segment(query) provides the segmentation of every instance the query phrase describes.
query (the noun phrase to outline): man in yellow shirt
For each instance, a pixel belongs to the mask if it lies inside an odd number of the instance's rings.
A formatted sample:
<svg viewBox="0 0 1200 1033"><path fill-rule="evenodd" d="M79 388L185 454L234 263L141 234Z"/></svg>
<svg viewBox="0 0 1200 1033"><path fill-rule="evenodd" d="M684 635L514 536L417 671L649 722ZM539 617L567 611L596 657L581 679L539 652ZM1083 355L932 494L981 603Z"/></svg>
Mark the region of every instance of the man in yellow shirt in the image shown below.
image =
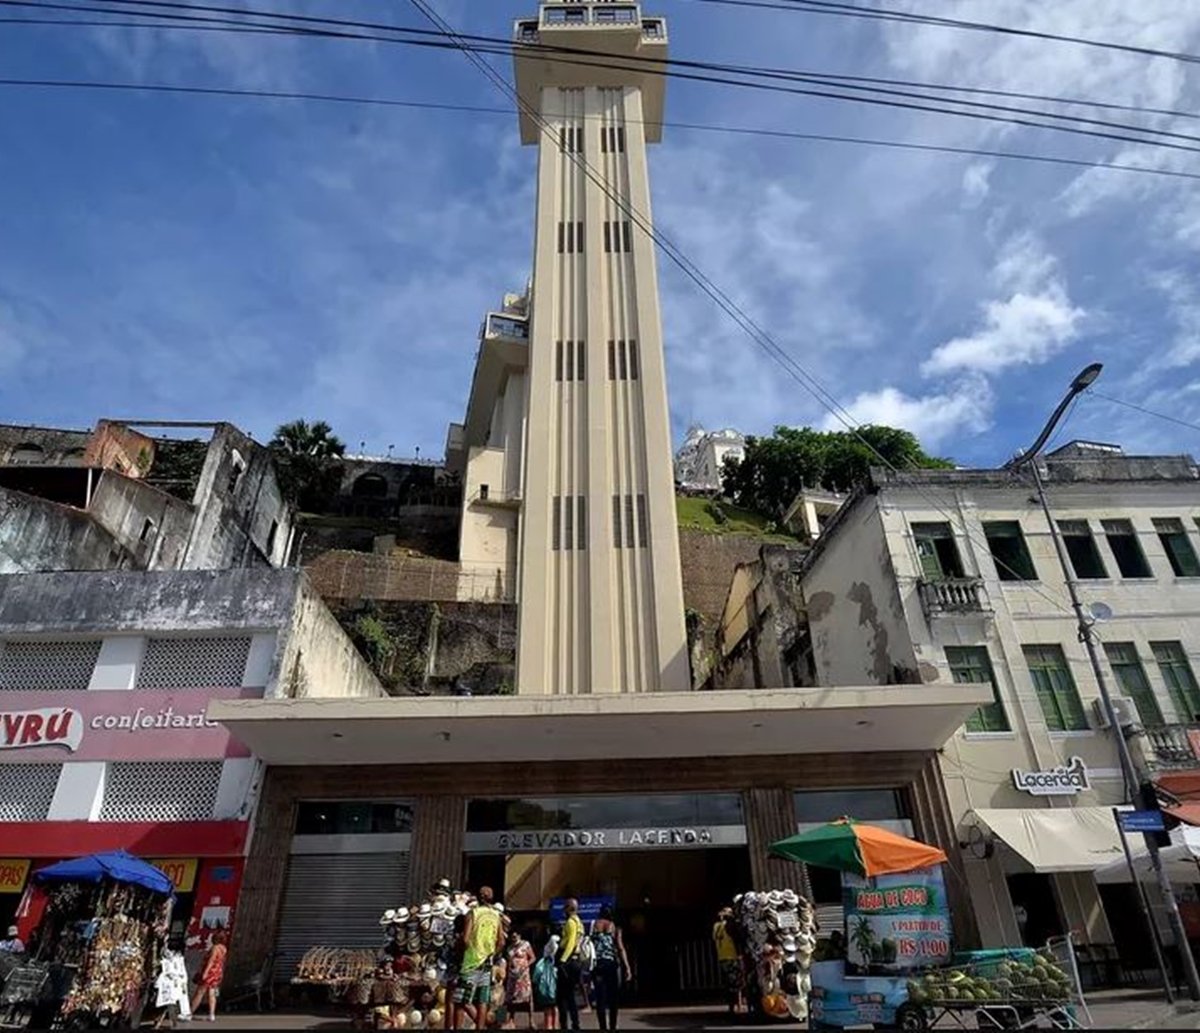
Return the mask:
<svg viewBox="0 0 1200 1033"><path fill-rule="evenodd" d="M492 888L485 886L480 888L477 906L469 912L463 934L464 951L462 964L454 994L455 1016L454 1028L459 1028L463 1016L473 1016L476 1030L485 1028L491 993L493 959L502 955L504 936L501 912L494 907L494 897Z"/></svg>
<svg viewBox="0 0 1200 1033"><path fill-rule="evenodd" d="M581 964L578 956L580 946L585 934L583 923L578 914L578 901L571 897L565 904L565 918L557 959L558 968L557 999L560 1029L580 1030L580 1026L577 993L581 978Z"/></svg>
<svg viewBox="0 0 1200 1033"><path fill-rule="evenodd" d="M718 918L713 928L712 934L723 984L726 993L729 1010L732 1015L744 1006L742 988L742 965L739 950L731 928L732 912L729 908L723 908L718 914Z"/></svg>

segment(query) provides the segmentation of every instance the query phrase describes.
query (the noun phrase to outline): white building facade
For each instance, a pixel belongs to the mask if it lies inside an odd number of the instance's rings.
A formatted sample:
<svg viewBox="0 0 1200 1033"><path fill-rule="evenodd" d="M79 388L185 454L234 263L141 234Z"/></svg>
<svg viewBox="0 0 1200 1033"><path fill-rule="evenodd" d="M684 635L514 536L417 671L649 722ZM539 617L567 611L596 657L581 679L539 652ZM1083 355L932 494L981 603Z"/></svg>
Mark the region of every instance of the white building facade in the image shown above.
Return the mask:
<svg viewBox="0 0 1200 1033"><path fill-rule="evenodd" d="M707 432L702 426L694 425L688 431L684 442L675 456L675 477L677 485L685 491L702 492L716 492L722 489L724 465L727 459L739 462L745 457L745 436L731 427Z"/></svg>
<svg viewBox="0 0 1200 1033"><path fill-rule="evenodd" d="M876 471L873 484L848 502L817 541L802 577L818 683L992 683L995 699L976 713L942 751L941 765L984 945L1036 942L1073 929L1098 948L1141 936L1134 899L1126 886L1099 888L1092 873L1121 854L1110 808L1125 799L1115 740L1101 712L1097 683L1078 634L1055 549L1028 475L1006 471L932 471L892 476ZM1186 730L1200 718L1195 666L1200 659L1200 536L1197 469L1190 457L1129 457L1110 449L1075 443L1041 460L1052 510L1063 534L1084 604L1106 619L1097 628L1105 666L1136 761L1150 774L1176 765L1197 765Z"/></svg>

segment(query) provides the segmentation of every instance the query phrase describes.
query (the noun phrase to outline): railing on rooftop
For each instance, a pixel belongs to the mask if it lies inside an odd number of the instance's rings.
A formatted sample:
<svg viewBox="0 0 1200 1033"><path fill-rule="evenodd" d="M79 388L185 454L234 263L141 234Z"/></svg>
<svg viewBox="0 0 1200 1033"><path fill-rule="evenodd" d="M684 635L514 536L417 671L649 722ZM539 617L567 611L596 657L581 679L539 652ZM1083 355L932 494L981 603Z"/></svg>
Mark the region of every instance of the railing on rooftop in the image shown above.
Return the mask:
<svg viewBox="0 0 1200 1033"><path fill-rule="evenodd" d="M1154 770L1176 770L1186 768L1200 768L1200 724L1173 724L1145 728L1147 761Z"/></svg>

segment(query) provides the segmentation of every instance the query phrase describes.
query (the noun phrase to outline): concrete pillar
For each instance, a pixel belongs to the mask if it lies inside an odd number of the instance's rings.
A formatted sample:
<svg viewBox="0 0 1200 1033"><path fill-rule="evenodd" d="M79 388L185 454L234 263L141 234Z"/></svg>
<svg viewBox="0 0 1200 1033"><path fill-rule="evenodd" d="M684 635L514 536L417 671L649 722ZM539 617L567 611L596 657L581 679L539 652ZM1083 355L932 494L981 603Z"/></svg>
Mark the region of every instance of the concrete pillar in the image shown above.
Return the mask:
<svg viewBox="0 0 1200 1033"><path fill-rule="evenodd" d="M464 841L466 810L466 798L457 796L420 796L414 802L413 852L410 861L410 895L417 900L441 877L446 876L456 885L464 878Z"/></svg>
<svg viewBox="0 0 1200 1033"><path fill-rule="evenodd" d="M753 886L740 888L762 890L791 888L805 896L812 896L805 868L802 864L768 856L769 844L796 834L797 826L792 791L784 787L749 789L743 796Z"/></svg>

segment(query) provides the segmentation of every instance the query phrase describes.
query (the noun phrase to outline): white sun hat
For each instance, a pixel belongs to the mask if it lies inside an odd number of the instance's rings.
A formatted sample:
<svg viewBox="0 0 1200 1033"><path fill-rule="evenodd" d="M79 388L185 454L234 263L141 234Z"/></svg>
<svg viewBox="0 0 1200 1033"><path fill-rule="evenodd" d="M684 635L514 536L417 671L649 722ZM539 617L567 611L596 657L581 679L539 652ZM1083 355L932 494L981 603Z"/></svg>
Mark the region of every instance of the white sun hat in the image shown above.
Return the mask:
<svg viewBox="0 0 1200 1033"><path fill-rule="evenodd" d="M393 924L397 921L397 913L395 909L386 909L383 913L379 921L380 926L385 926Z"/></svg>

